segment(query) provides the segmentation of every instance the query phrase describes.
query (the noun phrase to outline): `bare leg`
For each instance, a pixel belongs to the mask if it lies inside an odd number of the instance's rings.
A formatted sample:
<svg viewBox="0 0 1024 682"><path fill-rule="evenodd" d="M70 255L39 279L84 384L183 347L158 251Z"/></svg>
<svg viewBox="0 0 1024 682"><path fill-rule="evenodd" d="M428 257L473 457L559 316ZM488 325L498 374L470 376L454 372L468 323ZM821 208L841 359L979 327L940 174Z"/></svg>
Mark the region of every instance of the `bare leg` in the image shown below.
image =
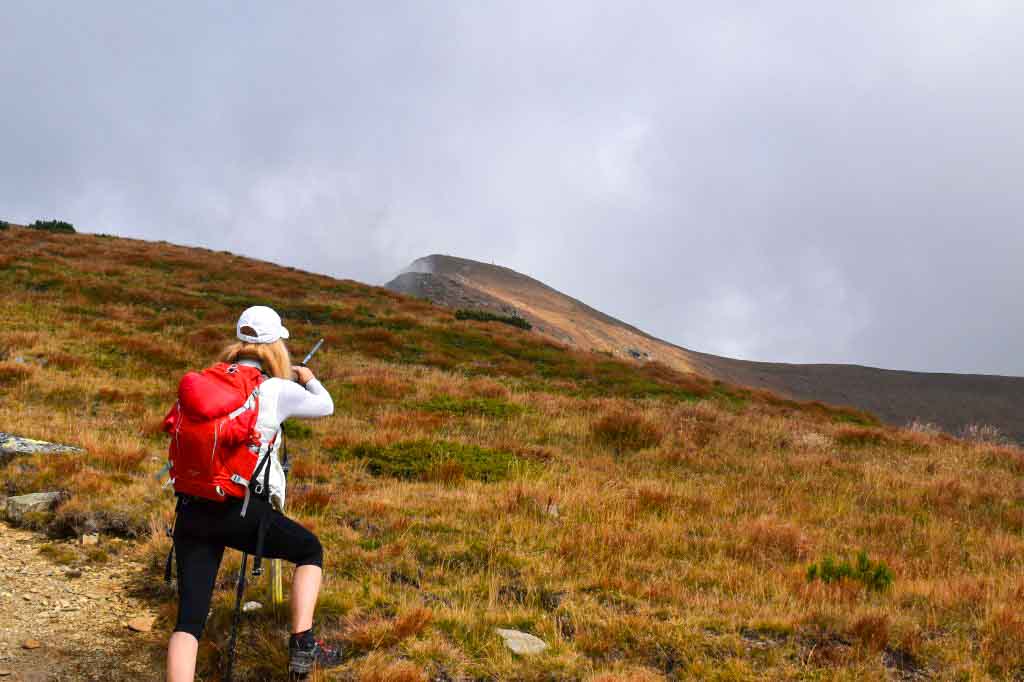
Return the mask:
<svg viewBox="0 0 1024 682"><path fill-rule="evenodd" d="M171 635L168 646L167 667L167 682L192 682L194 678L198 646L198 640L190 633L176 631Z"/></svg>
<svg viewBox="0 0 1024 682"><path fill-rule="evenodd" d="M303 565L295 569L291 594L291 607L292 633L302 632L311 628L313 621L313 616L322 579L322 570L319 566L311 565Z"/></svg>

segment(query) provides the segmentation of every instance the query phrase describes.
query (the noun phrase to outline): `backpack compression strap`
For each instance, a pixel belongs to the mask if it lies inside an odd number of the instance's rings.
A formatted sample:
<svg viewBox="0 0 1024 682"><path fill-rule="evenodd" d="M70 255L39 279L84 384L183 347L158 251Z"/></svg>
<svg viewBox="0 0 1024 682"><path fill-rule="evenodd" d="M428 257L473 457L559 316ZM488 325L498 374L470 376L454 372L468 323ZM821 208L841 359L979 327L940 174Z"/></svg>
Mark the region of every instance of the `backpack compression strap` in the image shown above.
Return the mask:
<svg viewBox="0 0 1024 682"><path fill-rule="evenodd" d="M269 460L272 454L273 447L278 436L281 432L280 428L268 442L265 448L261 448L258 463L250 479L246 479L237 474L233 474L231 478L232 482L243 486L246 491L243 505L240 514L243 518L246 514L250 498L251 482L256 480L255 489L257 495L262 494L265 488L269 490L269 479L270 465ZM261 472L264 473L264 482L260 483L258 479Z"/></svg>

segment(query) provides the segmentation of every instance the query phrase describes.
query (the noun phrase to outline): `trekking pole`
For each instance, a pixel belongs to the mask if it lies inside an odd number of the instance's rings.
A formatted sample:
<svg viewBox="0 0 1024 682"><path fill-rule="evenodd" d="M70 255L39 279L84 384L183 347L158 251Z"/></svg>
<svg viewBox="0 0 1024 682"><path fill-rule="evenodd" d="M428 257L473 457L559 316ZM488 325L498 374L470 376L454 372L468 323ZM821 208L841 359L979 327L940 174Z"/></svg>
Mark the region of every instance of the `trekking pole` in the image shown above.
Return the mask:
<svg viewBox="0 0 1024 682"><path fill-rule="evenodd" d="M272 605L276 608L284 603L283 590L282 564L280 559L273 559L270 568L270 596ZM286 481L290 468L288 458L285 438L282 430L281 457L282 468ZM299 365L306 366L324 343L324 339L320 338ZM281 511L284 512L283 505Z"/></svg>
<svg viewBox="0 0 1024 682"><path fill-rule="evenodd" d="M242 554L242 562L240 567L236 589L236 601L228 647L228 657L226 674L225 678L227 682L232 682L233 667L235 656L237 636L240 624L242 600L244 594L246 582L246 573L248 554L244 552Z"/></svg>
<svg viewBox="0 0 1024 682"><path fill-rule="evenodd" d="M300 365L305 367L315 354L320 348L324 342L324 338L320 338L311 350L305 357Z"/></svg>

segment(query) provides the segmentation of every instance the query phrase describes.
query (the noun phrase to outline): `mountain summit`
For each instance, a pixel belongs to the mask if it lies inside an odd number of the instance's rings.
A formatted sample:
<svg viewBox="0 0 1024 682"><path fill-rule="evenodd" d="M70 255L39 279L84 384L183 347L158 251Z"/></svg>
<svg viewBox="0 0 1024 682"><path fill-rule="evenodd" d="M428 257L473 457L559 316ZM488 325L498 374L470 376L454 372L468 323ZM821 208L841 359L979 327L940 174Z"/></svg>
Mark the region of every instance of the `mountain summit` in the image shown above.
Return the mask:
<svg viewBox="0 0 1024 682"><path fill-rule="evenodd" d="M676 369L688 372L696 371L688 351L656 338L635 327L604 313L533 278L506 267L444 255L432 255L416 260L401 274L385 286L393 290L425 298L449 307L476 309L519 316L530 322L538 333L565 344L582 349L609 353L615 356L640 360L657 360Z"/></svg>
<svg viewBox="0 0 1024 682"><path fill-rule="evenodd" d="M1024 426L1019 417L1019 406L1024 404L1024 378L999 376L901 371L842 364L799 364L746 361L693 351L655 337L528 276L506 267L436 253L416 260L385 286L395 291L421 297L451 308L475 310L520 317L529 322L537 333L568 346L607 353L641 363L654 361L711 379L775 391L792 398L852 406L871 411L890 424L901 425L914 421L936 424L953 433L981 424L993 426L1012 438L1024 443Z"/></svg>

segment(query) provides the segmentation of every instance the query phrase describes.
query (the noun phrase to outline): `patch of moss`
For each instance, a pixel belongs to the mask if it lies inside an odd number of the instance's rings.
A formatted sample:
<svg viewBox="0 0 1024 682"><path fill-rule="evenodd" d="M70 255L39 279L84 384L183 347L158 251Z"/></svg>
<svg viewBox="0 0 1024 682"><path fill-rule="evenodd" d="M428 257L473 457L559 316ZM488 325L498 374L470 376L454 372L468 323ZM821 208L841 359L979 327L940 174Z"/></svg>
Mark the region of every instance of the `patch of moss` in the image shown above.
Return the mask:
<svg viewBox="0 0 1024 682"><path fill-rule="evenodd" d="M506 418L518 415L526 411L523 406L492 398L471 398L463 399L445 395L440 395L416 404L416 408L428 411L462 415L485 416L495 418Z"/></svg>
<svg viewBox="0 0 1024 682"><path fill-rule="evenodd" d="M452 462L461 467L464 478L488 482L502 480L508 477L510 468L518 459L511 453L456 442L419 440L394 443L384 446L367 443L359 444L349 448L338 448L334 450L335 456L342 460L364 460L370 473L379 476L389 476L402 479L424 479L441 463Z"/></svg>

